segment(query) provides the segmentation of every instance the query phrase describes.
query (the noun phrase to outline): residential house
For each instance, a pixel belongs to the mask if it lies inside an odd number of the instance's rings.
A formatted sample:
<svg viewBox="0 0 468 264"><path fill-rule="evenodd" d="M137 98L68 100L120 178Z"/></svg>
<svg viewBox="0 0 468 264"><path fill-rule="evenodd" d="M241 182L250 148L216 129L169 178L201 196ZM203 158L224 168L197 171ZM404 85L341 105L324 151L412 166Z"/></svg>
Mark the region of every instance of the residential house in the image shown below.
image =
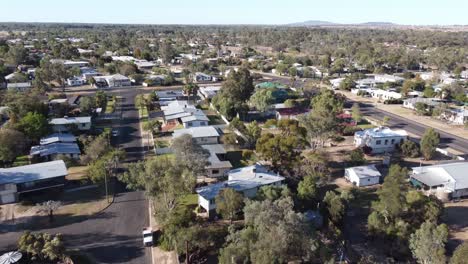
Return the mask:
<svg viewBox="0 0 468 264"><path fill-rule="evenodd" d="M215 199L221 190L227 188L231 188L240 193L247 198L252 198L256 196L257 192L261 187L270 185L277 186L281 186L285 178L269 171L263 166L257 164L252 166L235 169L228 172L228 180L223 182L217 183L195 189L198 194L198 205L207 212L209 217L215 216L216 203Z"/></svg>
<svg viewBox="0 0 468 264"><path fill-rule="evenodd" d="M75 143L65 143L58 142L42 145L32 146L30 152L30 157L36 160L49 161L56 160L60 154L61 155L66 156L73 159L79 159L81 152L79 146Z"/></svg>
<svg viewBox="0 0 468 264"><path fill-rule="evenodd" d="M7 83L7 88L8 90L17 91L23 92L31 89L32 87L32 86L31 82L23 82L19 83Z"/></svg>
<svg viewBox="0 0 468 264"><path fill-rule="evenodd" d="M137 60L133 62L137 67L140 70L145 71L152 70L157 64L153 62L150 62L146 60Z"/></svg>
<svg viewBox="0 0 468 264"><path fill-rule="evenodd" d="M87 81L85 78L76 76L74 76L67 79L67 85L70 86L80 86L86 84L86 80Z"/></svg>
<svg viewBox="0 0 468 264"><path fill-rule="evenodd" d="M53 131L58 132L64 132L68 131L74 127L79 130L82 131L86 131L91 129L91 118L92 117L89 116L85 117L71 117L57 118L53 118L49 123L52 127Z"/></svg>
<svg viewBox="0 0 468 264"><path fill-rule="evenodd" d="M378 83L388 83L386 82L395 83L403 83L403 82L405 79L401 77L393 75L385 74L376 74L374 77L375 81Z"/></svg>
<svg viewBox="0 0 468 264"><path fill-rule="evenodd" d="M116 75L104 76L94 76L95 81L95 85L98 87L107 87L111 88L118 87L131 86L131 80L127 77L123 75L119 74L114 74Z"/></svg>
<svg viewBox="0 0 468 264"><path fill-rule="evenodd" d="M454 163L439 164L428 166L413 167L410 177L410 182L414 185L422 188L432 194L435 194L440 200L447 200L464 197L468 196L468 162L452 162Z"/></svg>
<svg viewBox="0 0 468 264"><path fill-rule="evenodd" d="M467 123L468 121L468 110L464 107L462 108L452 108L445 111L441 114L440 118L445 120L453 124L458 125L463 125Z"/></svg>
<svg viewBox="0 0 468 264"><path fill-rule="evenodd" d="M212 126L201 126L199 127L194 127L183 129L179 129L174 131L173 136L173 138L176 138L184 134L188 134L191 135L195 142L200 145L217 144L219 143L219 140L220 134L217 129Z"/></svg>
<svg viewBox="0 0 468 264"><path fill-rule="evenodd" d="M166 125L170 124L175 125L179 123L183 124L184 128L196 127L203 126L207 126L209 121L208 117L205 114L202 110L196 108L194 105L190 104L186 101L174 101L163 107L162 108L164 115L164 122Z"/></svg>
<svg viewBox="0 0 468 264"><path fill-rule="evenodd" d="M354 137L354 142L356 147L367 147L371 149L371 154L380 154L394 151L396 147L409 137L405 130L393 130L387 127L377 127L355 132Z"/></svg>
<svg viewBox="0 0 468 264"><path fill-rule="evenodd" d="M372 185L379 184L382 176L381 174L374 165L369 165L365 166L362 166L346 168L345 171L345 179L352 183L354 185L359 187L368 186Z"/></svg>
<svg viewBox="0 0 468 264"><path fill-rule="evenodd" d="M217 80L216 77L200 72L196 72L193 76L193 81L197 83L210 82L215 82Z"/></svg>
<svg viewBox="0 0 468 264"><path fill-rule="evenodd" d="M21 199L21 195L32 194L35 192L51 189L63 188L66 180L65 177L68 173L65 163L61 160L35 164L10 168L0 169L0 204L14 203Z"/></svg>
<svg viewBox="0 0 468 264"><path fill-rule="evenodd" d="M285 120L289 119L294 120L298 120L298 117L302 115L307 114L310 110L311 109L306 109L295 107L293 108L279 108L275 110L275 115L277 120Z"/></svg>
<svg viewBox="0 0 468 264"><path fill-rule="evenodd" d="M158 86L165 85L166 81L166 75L151 75L147 77L146 76L145 80L142 85L146 87L151 86Z"/></svg>
<svg viewBox="0 0 468 264"><path fill-rule="evenodd" d="M56 143L74 143L76 142L76 138L74 135L67 133L53 133L55 134L51 134L45 137L40 139L40 145L46 145Z"/></svg>
<svg viewBox="0 0 468 264"><path fill-rule="evenodd" d="M330 82L332 86L333 89L338 89L341 83L342 82L343 82L345 78L338 78L334 79L331 79Z"/></svg>
<svg viewBox="0 0 468 264"><path fill-rule="evenodd" d="M220 91L221 87L222 86L210 86L206 87L200 87L198 91L198 94L201 98L206 99L211 99Z"/></svg>
<svg viewBox="0 0 468 264"><path fill-rule="evenodd" d="M227 153L222 144L210 144L208 145L201 145L202 148L208 151L210 155L208 158L209 165L205 167L206 171L206 177L219 177L226 176L227 172L233 167L230 162L226 160L226 153Z"/></svg>
<svg viewBox="0 0 468 264"><path fill-rule="evenodd" d="M428 98L417 97L413 98L405 99L403 102L403 107L408 108L414 110L416 109L416 104L418 103L422 103L430 107L435 107L440 104L441 104L442 100L435 98Z"/></svg>
<svg viewBox="0 0 468 264"><path fill-rule="evenodd" d="M374 89L370 91L371 96L380 100L387 100L396 99L400 99L403 97L402 94L390 89L388 90L378 89Z"/></svg>
<svg viewBox="0 0 468 264"><path fill-rule="evenodd" d="M167 90L165 91L155 91L156 94L159 99L159 104L162 106L166 106L171 102L178 100L181 100L186 97L183 92L182 90Z"/></svg>

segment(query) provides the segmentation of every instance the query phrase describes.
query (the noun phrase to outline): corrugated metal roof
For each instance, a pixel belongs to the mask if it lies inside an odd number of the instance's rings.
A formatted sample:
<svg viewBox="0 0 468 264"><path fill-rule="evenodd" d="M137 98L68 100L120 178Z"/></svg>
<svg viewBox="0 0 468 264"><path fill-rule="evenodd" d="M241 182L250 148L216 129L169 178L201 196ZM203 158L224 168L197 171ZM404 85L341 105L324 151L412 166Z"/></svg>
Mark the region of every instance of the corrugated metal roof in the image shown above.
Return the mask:
<svg viewBox="0 0 468 264"><path fill-rule="evenodd" d="M67 176L67 169L65 163L61 160L54 161L41 163L4 169L0 169L0 184L14 183L18 184L23 183L63 176Z"/></svg>
<svg viewBox="0 0 468 264"><path fill-rule="evenodd" d="M188 134L192 136L193 138L212 137L219 137L220 135L216 129L212 126L204 126L202 127L194 127L186 129L179 129L174 131L173 136L175 138L180 136L184 134Z"/></svg>
<svg viewBox="0 0 468 264"><path fill-rule="evenodd" d="M350 173L352 173L362 180L362 178L377 177L381 177L381 173L376 169L375 165L369 165L367 166L362 166L346 168L346 170Z"/></svg>
<svg viewBox="0 0 468 264"><path fill-rule="evenodd" d="M430 166L416 167L412 168L413 172L411 177L419 181L428 186L448 185L450 183L455 183L455 190L464 189L468 188L468 162L458 162L454 163L440 164Z"/></svg>

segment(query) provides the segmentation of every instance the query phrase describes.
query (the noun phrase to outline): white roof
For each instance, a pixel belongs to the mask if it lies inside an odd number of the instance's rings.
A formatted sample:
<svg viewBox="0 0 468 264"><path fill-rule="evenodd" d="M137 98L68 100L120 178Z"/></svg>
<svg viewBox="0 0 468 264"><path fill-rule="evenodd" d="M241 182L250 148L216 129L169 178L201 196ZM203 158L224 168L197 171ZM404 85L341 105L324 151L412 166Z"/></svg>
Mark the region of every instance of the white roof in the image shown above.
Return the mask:
<svg viewBox="0 0 468 264"><path fill-rule="evenodd" d="M195 127L184 129L179 129L174 131L173 135L174 139L184 134L188 134L192 136L193 138L214 137L219 137L220 135L216 129L212 126L204 126L200 127Z"/></svg>
<svg viewBox="0 0 468 264"><path fill-rule="evenodd" d="M30 154L31 155L38 155L42 157L45 156L57 154L81 154L81 152L77 144L75 143L64 143L56 142L58 143L53 143L45 145L40 145L31 147Z"/></svg>
<svg viewBox="0 0 468 264"><path fill-rule="evenodd" d="M0 169L0 184L15 183L17 184L51 178L63 176L67 176L67 169L65 163L61 160L54 161L41 163L4 169Z"/></svg>
<svg viewBox="0 0 468 264"><path fill-rule="evenodd" d="M359 131L355 133L356 136L360 136L361 137L366 136L375 138L396 137L404 137L408 136L407 132L404 130L393 130L387 127L376 127L378 128L373 128L367 129L363 131Z"/></svg>
<svg viewBox="0 0 468 264"><path fill-rule="evenodd" d="M219 192L221 190L225 188L231 188L237 191L241 191L248 190L275 183L282 182L285 178L281 176L278 176L268 171L263 167L259 165L254 165L252 166L246 167L229 171L229 177L228 181L210 185L196 189L196 192L201 196L208 200L215 198ZM255 173L252 169L256 169Z"/></svg>
<svg viewBox="0 0 468 264"><path fill-rule="evenodd" d="M52 125L63 125L76 124L87 123L91 123L91 117L89 116L85 117L72 117L56 118L52 119L49 123Z"/></svg>
<svg viewBox="0 0 468 264"><path fill-rule="evenodd" d="M46 137L40 139L40 145L45 145L53 143L61 142L66 143L76 142L76 137L71 134L65 133L55 133L50 135L49 135Z"/></svg>
<svg viewBox="0 0 468 264"><path fill-rule="evenodd" d="M369 165L365 166L362 166L346 168L347 172L361 179L363 178L376 177L381 177L381 173L376 169L375 165Z"/></svg>
<svg viewBox="0 0 468 264"><path fill-rule="evenodd" d="M423 183L428 186L450 185L449 184L453 185L455 190L464 189L468 188L468 162L458 162L454 163L440 164L430 166L416 167L412 167L413 173L411 177Z"/></svg>

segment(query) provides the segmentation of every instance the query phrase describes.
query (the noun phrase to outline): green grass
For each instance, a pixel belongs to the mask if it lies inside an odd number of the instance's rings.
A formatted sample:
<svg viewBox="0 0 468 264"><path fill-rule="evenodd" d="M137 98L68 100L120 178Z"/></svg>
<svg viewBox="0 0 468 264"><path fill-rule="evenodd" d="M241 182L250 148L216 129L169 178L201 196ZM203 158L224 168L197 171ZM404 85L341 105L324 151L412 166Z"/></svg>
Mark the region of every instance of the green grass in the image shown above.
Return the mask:
<svg viewBox="0 0 468 264"><path fill-rule="evenodd" d="M29 165L29 159L28 155L23 155L25 156L18 156L15 160L13 164L13 167L28 165Z"/></svg>
<svg viewBox="0 0 468 264"><path fill-rule="evenodd" d="M178 203L176 210L180 211L186 208L193 210L198 206L198 195L196 194L189 194L178 198L179 205Z"/></svg>

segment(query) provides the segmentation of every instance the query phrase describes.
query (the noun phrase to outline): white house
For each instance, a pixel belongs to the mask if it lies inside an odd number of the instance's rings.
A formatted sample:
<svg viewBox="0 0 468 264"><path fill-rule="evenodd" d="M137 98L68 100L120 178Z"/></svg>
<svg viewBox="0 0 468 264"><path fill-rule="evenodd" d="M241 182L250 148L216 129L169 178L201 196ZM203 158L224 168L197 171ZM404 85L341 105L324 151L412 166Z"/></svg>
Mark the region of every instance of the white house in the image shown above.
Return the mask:
<svg viewBox="0 0 468 264"><path fill-rule="evenodd" d="M216 207L215 198L222 189L231 188L238 192L242 193L243 197L251 198L255 197L260 187L270 185L277 186L281 186L285 178L268 171L267 169L260 165L257 164L252 166L232 170L228 172L228 180L226 181L198 188L195 190L198 194L198 205L208 213L208 216L212 216Z"/></svg>
<svg viewBox="0 0 468 264"><path fill-rule="evenodd" d="M63 188L65 181L65 177L67 174L67 169L63 160L57 160L59 161L54 161L29 165L10 168L0 168L0 204L12 203L17 202L23 193L29 193L41 190L45 190L53 188Z"/></svg>
<svg viewBox="0 0 468 264"><path fill-rule="evenodd" d="M354 137L354 142L356 147L362 147L366 146L371 148L373 154L379 154L394 151L397 145L398 145L408 138L408 133L404 130L393 130L387 127L377 127L355 132Z"/></svg>
<svg viewBox="0 0 468 264"><path fill-rule="evenodd" d="M215 82L216 80L217 79L213 76L200 72L196 72L193 76L193 81L198 83L207 82Z"/></svg>
<svg viewBox="0 0 468 264"><path fill-rule="evenodd" d="M85 84L86 83L86 79L82 77L73 76L73 77L67 79L67 85L70 86L80 86Z"/></svg>
<svg viewBox="0 0 468 264"><path fill-rule="evenodd" d="M403 107L408 108L414 110L416 109L416 105L417 103L421 103L434 107L440 104L440 99L432 98L428 98L417 97L413 98L405 99L403 102Z"/></svg>
<svg viewBox="0 0 468 264"><path fill-rule="evenodd" d="M375 165L369 165L365 166L362 166L346 168L345 171L345 179L357 186L359 187L372 185L379 184L380 180L382 176L378 170L376 169Z"/></svg>
<svg viewBox="0 0 468 264"><path fill-rule="evenodd" d="M398 76L386 74L378 74L374 76L375 81L378 83L384 83L388 82L393 83L402 83L404 80L404 78Z"/></svg>
<svg viewBox="0 0 468 264"><path fill-rule="evenodd" d="M28 90L32 88L32 86L31 82L22 82L20 83L9 83L7 84L7 88L8 90L19 91L23 92Z"/></svg>
<svg viewBox="0 0 468 264"><path fill-rule="evenodd" d="M447 110L441 114L441 118L446 120L451 123L457 125L464 125L467 121L468 123L468 109L464 108L458 109L451 109Z"/></svg>
<svg viewBox="0 0 468 264"><path fill-rule="evenodd" d="M86 131L91 129L91 117L89 116L87 117L71 117L57 118L53 118L49 123L52 127L52 129L56 132L62 132L69 131L69 130L72 126L76 126L77 129L82 131Z"/></svg>
<svg viewBox="0 0 468 264"><path fill-rule="evenodd" d="M110 87L108 88L118 87L131 86L131 80L127 77L123 75L119 74L114 74L116 75L104 76L96 76L92 77L94 78L96 82L96 86L101 87Z"/></svg>
<svg viewBox="0 0 468 264"><path fill-rule="evenodd" d="M218 144L220 135L216 128L212 126L203 126L199 127L193 127L185 129L179 129L174 131L173 134L173 138L176 138L184 134L188 134L192 136L196 143L200 145L214 144Z"/></svg>
<svg viewBox="0 0 468 264"><path fill-rule="evenodd" d="M200 87L198 91L198 94L201 98L206 99L211 99L220 91L221 87L222 86L210 86L206 87Z"/></svg>
<svg viewBox="0 0 468 264"><path fill-rule="evenodd" d="M373 89L370 93L372 97L383 100L396 99L400 99L403 97L402 94L391 90Z"/></svg>
<svg viewBox="0 0 468 264"><path fill-rule="evenodd" d="M428 166L414 167L410 176L410 182L414 185L423 188L436 195L439 199L446 200L453 198L468 197L468 162L456 162L454 163L440 164Z"/></svg>

